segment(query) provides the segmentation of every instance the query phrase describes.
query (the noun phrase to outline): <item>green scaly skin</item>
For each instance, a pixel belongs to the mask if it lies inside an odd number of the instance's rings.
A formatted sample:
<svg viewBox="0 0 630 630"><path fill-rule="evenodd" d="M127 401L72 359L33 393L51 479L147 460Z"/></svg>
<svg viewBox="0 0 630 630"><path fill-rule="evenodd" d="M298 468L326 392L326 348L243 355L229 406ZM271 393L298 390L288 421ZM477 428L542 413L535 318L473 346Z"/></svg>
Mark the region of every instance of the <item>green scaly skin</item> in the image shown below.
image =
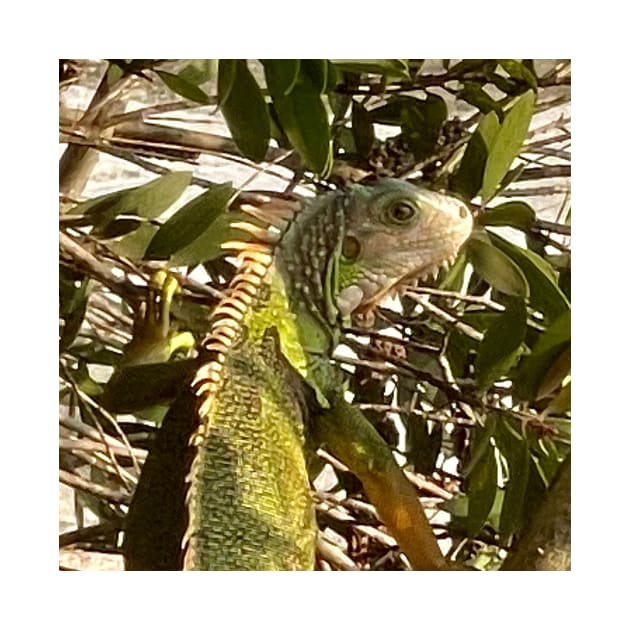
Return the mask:
<svg viewBox="0 0 630 630"><path fill-rule="evenodd" d="M230 295L216 310L205 347L206 360L188 389L172 405L143 469L126 524L125 553L126 569L217 570L313 570L317 531L305 460L305 434L324 443L358 475L381 516L417 569L446 568L416 498L386 446L362 415L342 401L337 374L329 362L340 321L353 315L367 313L405 279L430 273L453 258L471 231L472 219L465 206L453 198L420 190L402 181L384 180L372 187L356 186L348 191L326 194L306 203L277 242L265 268L265 253L249 268L237 275ZM252 228L251 250L264 251L267 240ZM231 244L234 249L247 252L245 244Z"/></svg>

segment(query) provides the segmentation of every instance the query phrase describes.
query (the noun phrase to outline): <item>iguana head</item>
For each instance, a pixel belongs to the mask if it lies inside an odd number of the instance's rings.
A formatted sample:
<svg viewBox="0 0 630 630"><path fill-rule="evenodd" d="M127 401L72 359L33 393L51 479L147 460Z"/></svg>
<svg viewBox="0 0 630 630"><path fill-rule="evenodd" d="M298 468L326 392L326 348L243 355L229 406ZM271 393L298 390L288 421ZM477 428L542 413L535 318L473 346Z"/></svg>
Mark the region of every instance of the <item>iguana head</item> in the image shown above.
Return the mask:
<svg viewBox="0 0 630 630"><path fill-rule="evenodd" d="M311 378L307 355L327 355L334 347L340 318L367 313L404 282L433 273L453 260L472 230L472 217L465 204L453 197L422 189L404 181L385 179L371 186L359 185L307 199L300 199L290 195L250 193L251 202L240 203L241 210L256 221L237 221L230 226L248 234L245 239L223 243L222 248L238 256L240 266L223 298L213 311L209 332L202 345L211 358L198 372L193 383L196 392L204 401L198 411L205 416L221 380L222 366L231 348L246 329L249 340L262 339L270 328L277 328L283 352L295 369L316 384L317 378ZM203 439L204 424L191 439L196 444Z"/></svg>
<svg viewBox="0 0 630 630"><path fill-rule="evenodd" d="M469 236L472 228L472 216L466 205L456 198L419 188L405 181L387 179L370 188L358 187L348 195L345 216L345 226L339 263L339 291L336 297L336 305L342 315L372 308L404 282L414 278L423 279L438 272L441 267L453 262L460 247Z"/></svg>
<svg viewBox="0 0 630 630"><path fill-rule="evenodd" d="M344 316L369 311L403 283L415 278L424 278L452 262L472 230L472 216L466 205L454 197L423 189L402 180L384 179L371 186L360 185L318 197L297 216L280 243L279 252L284 269L285 280L290 285L293 296L312 312L318 311L332 325L338 314Z"/></svg>

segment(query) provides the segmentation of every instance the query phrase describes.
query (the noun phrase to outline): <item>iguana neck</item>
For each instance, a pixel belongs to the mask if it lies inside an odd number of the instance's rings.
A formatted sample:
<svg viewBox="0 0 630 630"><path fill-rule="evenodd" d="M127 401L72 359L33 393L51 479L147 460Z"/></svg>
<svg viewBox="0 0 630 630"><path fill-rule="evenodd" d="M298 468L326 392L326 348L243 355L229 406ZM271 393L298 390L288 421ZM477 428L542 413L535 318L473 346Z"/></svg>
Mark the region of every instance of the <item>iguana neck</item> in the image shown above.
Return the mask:
<svg viewBox="0 0 630 630"><path fill-rule="evenodd" d="M344 234L346 205L349 198L344 193L336 192L323 195L310 201L302 211L297 215L280 242L276 251L276 265L285 284L290 301L290 307L293 312L302 316L307 315L328 331L337 325L338 311L335 301L337 289L338 265Z"/></svg>

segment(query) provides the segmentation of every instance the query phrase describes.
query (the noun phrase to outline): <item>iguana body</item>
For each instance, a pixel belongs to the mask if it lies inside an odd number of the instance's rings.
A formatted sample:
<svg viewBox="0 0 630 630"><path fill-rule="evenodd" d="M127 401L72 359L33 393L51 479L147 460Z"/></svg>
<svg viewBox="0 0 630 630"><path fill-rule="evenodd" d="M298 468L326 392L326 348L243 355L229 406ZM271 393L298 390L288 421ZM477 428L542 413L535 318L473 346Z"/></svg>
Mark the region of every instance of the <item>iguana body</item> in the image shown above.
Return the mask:
<svg viewBox="0 0 630 630"><path fill-rule="evenodd" d="M411 532L412 520L424 519L417 500L410 500L411 510L390 508L389 486L399 486L404 496L404 478L386 448L383 454L377 433L365 433L364 443L352 439L363 431L360 414L345 410L337 378L329 362L341 318L369 311L404 279L429 274L452 259L471 231L472 218L462 202L394 180L384 180L372 187L360 186L301 202L278 199L262 199L260 206L242 206L257 222L234 225L250 234L246 240L225 244L240 258L240 268L226 295L213 313L209 334L203 345L204 362L193 380L192 393L184 393L170 410L146 463L130 511L126 533L126 565L128 569L232 570L313 569L317 531L305 460L305 432L332 444L363 481L369 496L388 513L384 521L404 538ZM314 430L311 424L318 416L322 419Z"/></svg>

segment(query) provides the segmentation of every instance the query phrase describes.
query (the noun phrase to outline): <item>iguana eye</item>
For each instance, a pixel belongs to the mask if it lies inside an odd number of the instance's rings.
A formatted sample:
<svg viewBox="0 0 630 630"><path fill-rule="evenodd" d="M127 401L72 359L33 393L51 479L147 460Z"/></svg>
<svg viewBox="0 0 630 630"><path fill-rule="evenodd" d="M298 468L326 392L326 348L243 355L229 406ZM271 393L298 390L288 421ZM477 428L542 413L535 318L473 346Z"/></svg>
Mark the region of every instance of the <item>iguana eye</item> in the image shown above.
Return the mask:
<svg viewBox="0 0 630 630"><path fill-rule="evenodd" d="M405 202L396 202L387 208L385 215L386 221L399 225L403 225L409 222L415 217L417 210L411 203Z"/></svg>

